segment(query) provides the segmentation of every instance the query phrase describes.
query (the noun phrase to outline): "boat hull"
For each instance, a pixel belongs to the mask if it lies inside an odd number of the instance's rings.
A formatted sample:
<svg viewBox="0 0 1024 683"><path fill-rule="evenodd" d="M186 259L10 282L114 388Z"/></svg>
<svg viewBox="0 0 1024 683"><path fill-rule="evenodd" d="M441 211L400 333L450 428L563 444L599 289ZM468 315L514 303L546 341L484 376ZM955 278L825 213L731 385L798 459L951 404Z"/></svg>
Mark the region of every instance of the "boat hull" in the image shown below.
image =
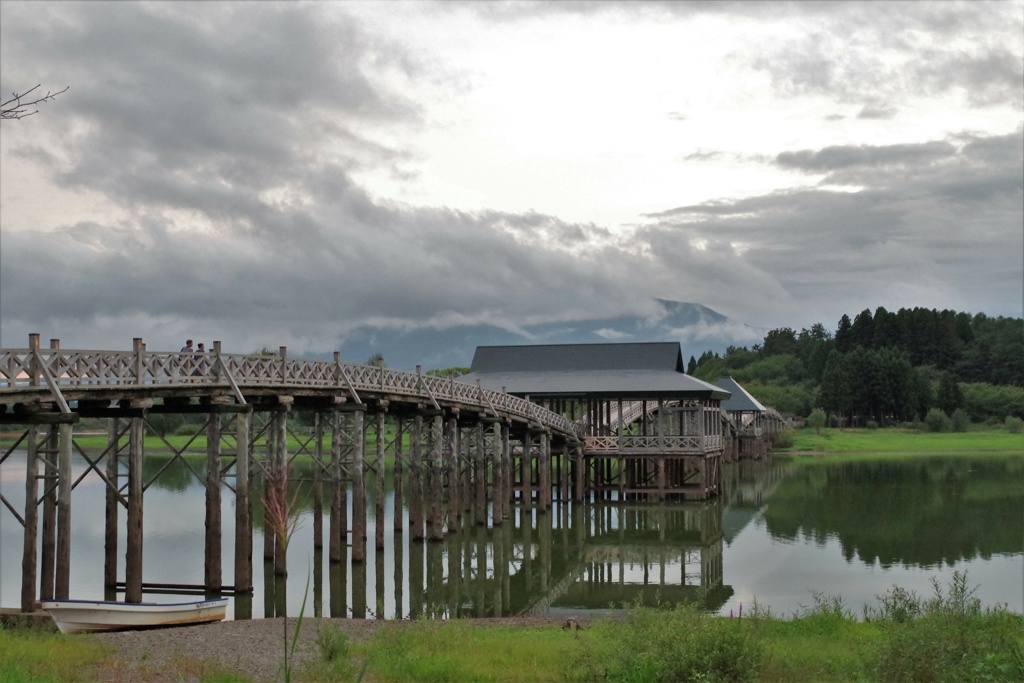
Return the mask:
<svg viewBox="0 0 1024 683"><path fill-rule="evenodd" d="M42 608L50 614L61 632L67 634L174 627L221 621L226 617L227 598L197 602L165 604L75 600L47 601L42 603Z"/></svg>

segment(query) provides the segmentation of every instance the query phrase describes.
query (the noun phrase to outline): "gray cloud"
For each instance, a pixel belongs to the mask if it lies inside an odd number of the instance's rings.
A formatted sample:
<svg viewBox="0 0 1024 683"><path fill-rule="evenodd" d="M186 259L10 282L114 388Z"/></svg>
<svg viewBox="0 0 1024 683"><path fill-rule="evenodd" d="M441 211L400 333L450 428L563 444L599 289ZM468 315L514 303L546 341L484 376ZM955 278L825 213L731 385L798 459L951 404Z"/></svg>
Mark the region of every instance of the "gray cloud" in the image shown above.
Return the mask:
<svg viewBox="0 0 1024 683"><path fill-rule="evenodd" d="M780 167L817 173L852 167L874 167L929 163L953 156L957 149L949 142L930 142L921 144L905 144L882 146L834 146L815 151L804 150L795 152L785 152L778 155L777 162Z"/></svg>
<svg viewBox="0 0 1024 683"><path fill-rule="evenodd" d="M846 103L881 100L892 103L883 110L887 112L910 96L933 96L959 91L975 107L1006 104L1020 108L1024 103L1024 65L1021 60L1019 37L1024 30L1024 16L1016 3L830 3L833 10L820 13L815 29L797 37L766 43L750 65L769 74L777 91L784 96L821 95ZM959 40L972 35L982 37L966 49ZM919 40L927 34L932 46L922 48ZM876 115L884 112L871 105L865 111ZM738 62L746 61L744 56L736 56Z"/></svg>
<svg viewBox="0 0 1024 683"><path fill-rule="evenodd" d="M5 30L0 48L5 92L25 82L73 86L70 92L28 125L4 128L6 154L39 170L71 197L99 198L114 210L70 221L53 232L3 221L0 280L3 345L19 345L30 330L63 337L67 347L109 347L142 335L151 348L179 348L182 336L221 341L232 351L286 344L298 353L337 350L351 330L370 324L392 331L481 323L513 328L531 323L565 322L653 307L652 297L700 302L755 323L809 325L824 311L854 312L868 306L935 305L980 310L984 302L1020 301L1021 132L999 136L967 133L922 143L830 146L739 160L789 171L825 175L822 183L865 187L860 193L843 194L812 188L697 203L651 214L644 225L627 234L596 222L572 222L544 213L421 207L372 196L355 178L365 168L408 177L416 151L373 131L431 126L420 104L395 83L411 78L438 98L467 87L462 77L380 38L328 4L201 4L182 12L174 3L0 3ZM842 60L834 35L823 31L769 53L760 64L789 95L830 92L858 107L899 108L903 85L886 82L907 66L878 64L870 55L871 35ZM933 54L977 102L1005 102L1012 69L997 46L959 60L952 52ZM848 4L652 3L641 11L669 13L782 12L820 18L833 28L868 25ZM962 7L904 15L879 4L895 25L923 26L953 35L965 25L949 17L984 23ZM472 4L431 6L439 13L471 10L500 22L522 7ZM635 5L544 3L542 11L631 12ZM690 163L737 158L733 152L702 148L679 153ZM921 89L947 88L927 79Z"/></svg>
<svg viewBox="0 0 1024 683"><path fill-rule="evenodd" d="M881 305L897 308L916 305L982 310L999 300L1010 304L1004 314L1017 314L1024 280L1021 264L1024 242L1020 211L1024 195L1024 133L1020 130L1001 136L963 136L959 149L948 141L881 147L839 147L779 154L779 164L804 171L829 173L822 184L859 185L865 189L852 193L807 189L679 207L654 215L659 221L645 230L643 237L664 262L692 265L695 243L704 243L707 264L722 268L721 278L757 284L746 293L748 303L770 310L796 302L810 310L822 310L828 300L848 311Z"/></svg>

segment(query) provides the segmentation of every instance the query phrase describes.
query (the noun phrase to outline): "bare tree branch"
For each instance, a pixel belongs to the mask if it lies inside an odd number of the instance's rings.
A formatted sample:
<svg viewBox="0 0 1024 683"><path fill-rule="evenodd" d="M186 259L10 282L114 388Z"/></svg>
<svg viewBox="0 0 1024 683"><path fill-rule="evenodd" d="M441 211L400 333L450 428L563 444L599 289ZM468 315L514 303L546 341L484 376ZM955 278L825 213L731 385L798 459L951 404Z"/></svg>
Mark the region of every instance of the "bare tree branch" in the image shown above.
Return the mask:
<svg viewBox="0 0 1024 683"><path fill-rule="evenodd" d="M14 120L21 119L36 113L39 110L33 110L29 111L28 108L53 99L57 96L67 91L70 86L66 87L62 90L57 92L47 92L46 95L30 101L24 101L26 97L39 88L41 84L37 85L21 93L12 93L12 97L4 102L0 103L0 120Z"/></svg>

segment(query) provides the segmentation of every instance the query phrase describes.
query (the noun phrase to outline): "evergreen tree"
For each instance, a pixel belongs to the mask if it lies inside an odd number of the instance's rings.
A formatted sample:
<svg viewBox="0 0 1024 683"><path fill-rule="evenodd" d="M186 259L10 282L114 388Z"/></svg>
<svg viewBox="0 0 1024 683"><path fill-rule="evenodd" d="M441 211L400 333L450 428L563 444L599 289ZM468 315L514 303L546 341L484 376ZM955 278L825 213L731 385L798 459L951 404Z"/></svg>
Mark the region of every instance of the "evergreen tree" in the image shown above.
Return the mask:
<svg viewBox="0 0 1024 683"><path fill-rule="evenodd" d="M852 324L848 315L844 314L839 321L837 330L835 336L835 345L837 350L841 353L848 353L852 348L853 343L851 329L852 331Z"/></svg>
<svg viewBox="0 0 1024 683"><path fill-rule="evenodd" d="M964 399L958 383L954 375L948 372L941 375L938 392L936 399L938 407L947 415L951 415L954 410L963 407Z"/></svg>
<svg viewBox="0 0 1024 683"><path fill-rule="evenodd" d="M695 372L698 364L697 361L692 354L688 363L687 370L687 374L692 376Z"/></svg>
<svg viewBox="0 0 1024 683"><path fill-rule="evenodd" d="M867 349L874 348L874 323L870 309L865 309L855 317L851 329L851 339L853 347L859 347Z"/></svg>
<svg viewBox="0 0 1024 683"><path fill-rule="evenodd" d="M849 413L851 409L851 395L850 378L845 356L837 350L833 349L827 358L819 387L819 401L824 410L831 414L841 417Z"/></svg>

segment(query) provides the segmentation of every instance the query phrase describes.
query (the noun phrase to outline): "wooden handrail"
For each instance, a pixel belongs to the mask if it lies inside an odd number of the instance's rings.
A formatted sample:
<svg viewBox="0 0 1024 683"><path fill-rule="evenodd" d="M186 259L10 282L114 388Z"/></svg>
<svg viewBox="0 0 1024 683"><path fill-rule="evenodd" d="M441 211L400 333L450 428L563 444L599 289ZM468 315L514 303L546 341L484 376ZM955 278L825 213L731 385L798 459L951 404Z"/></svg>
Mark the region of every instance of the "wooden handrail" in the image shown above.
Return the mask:
<svg viewBox="0 0 1024 683"><path fill-rule="evenodd" d="M415 373L334 361L304 360L275 356L218 353L214 362L198 362L206 358L178 352L148 352L142 347L128 352L116 351L30 348L0 349L0 403L16 403L20 394L37 393L39 386L32 381L32 360L45 369L44 378L51 392L58 396L60 388L92 389L131 385L151 388L184 385L226 386L238 400L246 386L270 386L337 389L339 371L349 392L359 402L359 392L400 396L416 399L438 406L438 397L472 406L485 413L500 413L525 421L535 421L557 433L572 438L580 437L577 427L564 416L512 395L478 387L458 380L445 381Z"/></svg>

